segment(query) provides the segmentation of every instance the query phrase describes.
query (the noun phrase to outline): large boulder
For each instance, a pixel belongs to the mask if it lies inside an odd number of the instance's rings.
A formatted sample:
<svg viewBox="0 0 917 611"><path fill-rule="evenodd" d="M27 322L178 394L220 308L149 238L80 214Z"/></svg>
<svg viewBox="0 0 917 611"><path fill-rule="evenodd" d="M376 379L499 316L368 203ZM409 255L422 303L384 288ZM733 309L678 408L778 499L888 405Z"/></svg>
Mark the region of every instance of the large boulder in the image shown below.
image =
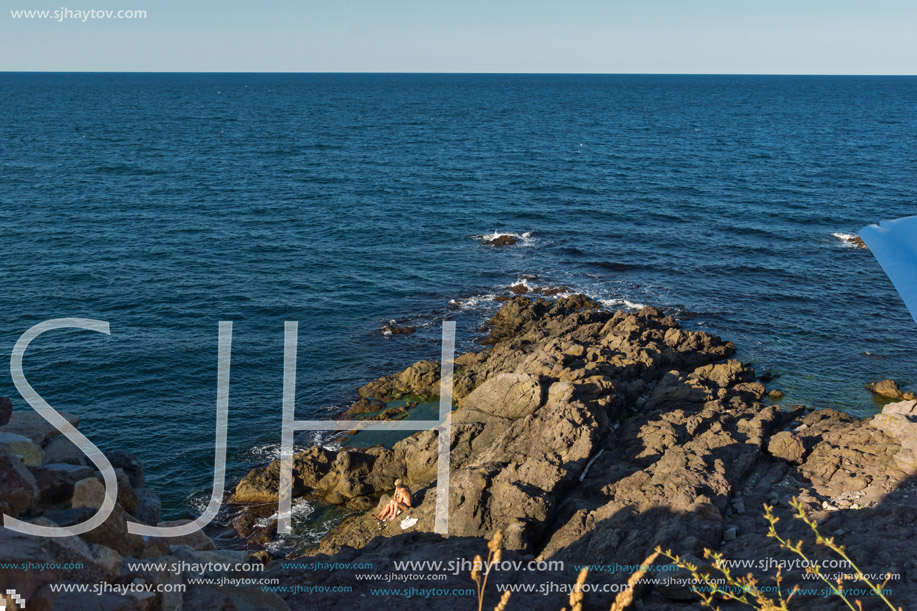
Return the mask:
<svg viewBox="0 0 917 611"><path fill-rule="evenodd" d="M64 509L68 507L74 491L74 481L63 471L34 467L29 468L35 479L39 493L31 512L53 509Z"/></svg>
<svg viewBox="0 0 917 611"><path fill-rule="evenodd" d="M802 464L805 454L805 447L799 437L788 431L781 431L770 438L767 449L770 454L775 457L793 464Z"/></svg>
<svg viewBox="0 0 917 611"><path fill-rule="evenodd" d="M440 364L432 361L423 360L415 363L398 374L382 377L367 384L359 389L360 398L381 400L400 399L409 395L415 395L422 399L431 398L439 394Z"/></svg>
<svg viewBox="0 0 917 611"><path fill-rule="evenodd" d="M20 457L27 466L40 466L44 458L44 453L41 448L37 445L29 438L25 436L13 433L6 433L0 432L0 445L5 446L10 453Z"/></svg>
<svg viewBox="0 0 917 611"><path fill-rule="evenodd" d="M475 388L463 401L462 408L457 416L456 423L480 421L485 421L493 416L509 419L516 419L532 414L544 402L544 390L538 378L528 373L501 373Z"/></svg>
<svg viewBox="0 0 917 611"><path fill-rule="evenodd" d="M31 506L38 499L39 491L35 478L19 457L10 453L5 446L0 445L0 512L16 519Z"/></svg>
<svg viewBox="0 0 917 611"><path fill-rule="evenodd" d="M134 488L141 488L145 486L145 479L142 465L139 460L133 454L122 451L114 451L106 454L113 468L122 470L127 476L129 485Z"/></svg>
<svg viewBox="0 0 917 611"><path fill-rule="evenodd" d="M90 477L79 481L75 485L71 503L73 508L86 508L97 509L101 507L105 499L106 490L104 484L98 479Z"/></svg>
<svg viewBox="0 0 917 611"><path fill-rule="evenodd" d="M247 504L277 502L279 498L280 460L276 459L266 466L253 469L239 482L229 500L232 504ZM292 496L298 496L316 487L317 483L330 471L336 457L335 453L319 446L315 446L293 456Z"/></svg>
<svg viewBox="0 0 917 611"><path fill-rule="evenodd" d="M909 392L904 392L896 381L889 379L885 379L867 385L867 388L874 394L880 397L897 400L899 399L912 400L917 399L913 393Z"/></svg>
<svg viewBox="0 0 917 611"><path fill-rule="evenodd" d="M896 463L907 475L917 475L917 400L911 400L888 404L884 407L882 413L878 414L871 419L870 425L900 443L901 449L895 456Z"/></svg>
<svg viewBox="0 0 917 611"><path fill-rule="evenodd" d="M690 377L695 379L708 381L719 387L724 388L736 385L743 382L755 382L755 376L754 371L736 359L731 359L723 363L713 364L704 366L697 369L692 373Z"/></svg>
<svg viewBox="0 0 917 611"><path fill-rule="evenodd" d="M45 448L44 464L62 464L84 465L88 464L88 459L84 453L71 441L66 436L59 436L52 439Z"/></svg>
<svg viewBox="0 0 917 611"><path fill-rule="evenodd" d="M123 556L139 557L147 546L142 537L127 531L128 514L121 506L116 504L110 516L98 527L83 535L82 538L88 542L93 543L113 549Z"/></svg>
<svg viewBox="0 0 917 611"><path fill-rule="evenodd" d="M0 433L11 433L27 437L39 446L43 446L52 438L62 434L37 412L33 410L12 412L8 423L0 427ZM63 412L57 412L63 417L74 427L79 427L79 417Z"/></svg>
<svg viewBox="0 0 917 611"><path fill-rule="evenodd" d="M340 504L349 499L366 495L374 492L372 485L367 481L375 463L375 456L363 451L348 449L343 449L337 453L333 463L325 476L314 485L315 492L325 497L327 501L333 504Z"/></svg>
<svg viewBox="0 0 917 611"><path fill-rule="evenodd" d="M134 492L138 499L137 507L131 512L138 522L148 525L157 525L160 518L161 510L161 501L159 496L153 489L144 487L135 489Z"/></svg>
<svg viewBox="0 0 917 611"><path fill-rule="evenodd" d="M482 342L487 345L494 345L510 339L521 334L537 325L539 321L547 312L550 308L550 303L542 299L536 301L520 296L506 302L488 323L491 329L490 333Z"/></svg>

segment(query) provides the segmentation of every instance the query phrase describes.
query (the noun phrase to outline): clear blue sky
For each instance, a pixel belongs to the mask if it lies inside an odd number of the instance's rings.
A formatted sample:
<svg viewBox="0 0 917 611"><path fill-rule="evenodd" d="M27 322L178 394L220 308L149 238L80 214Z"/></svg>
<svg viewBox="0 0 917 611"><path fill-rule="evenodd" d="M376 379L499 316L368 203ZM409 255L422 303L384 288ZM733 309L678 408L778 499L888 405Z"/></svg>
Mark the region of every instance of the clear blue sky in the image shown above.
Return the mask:
<svg viewBox="0 0 917 611"><path fill-rule="evenodd" d="M0 0L0 70L172 71L515 72L857 74L917 74L917 0L638 0L630 1L564 0L281 0L204 2L187 0ZM87 21L13 18L10 10L57 10L147 10L146 20L91 19Z"/></svg>

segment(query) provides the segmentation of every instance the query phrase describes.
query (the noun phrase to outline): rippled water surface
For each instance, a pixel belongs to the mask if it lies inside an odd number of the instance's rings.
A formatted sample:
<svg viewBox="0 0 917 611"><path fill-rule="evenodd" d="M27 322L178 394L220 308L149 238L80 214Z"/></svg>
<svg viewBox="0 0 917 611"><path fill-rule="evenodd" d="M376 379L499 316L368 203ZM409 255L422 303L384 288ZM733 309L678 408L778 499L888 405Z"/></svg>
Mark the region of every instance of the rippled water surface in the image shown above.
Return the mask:
<svg viewBox="0 0 917 611"><path fill-rule="evenodd" d="M865 224L916 213L917 78L813 77L0 74L0 227L0 350L8 355L20 334L39 321L68 316L109 320L111 337L84 331L54 331L35 340L24 362L29 382L53 405L83 418L81 429L103 449L129 449L141 458L170 515L179 515L208 494L212 466L218 320L234 321L229 440L231 477L274 455L280 438L283 321L300 320L298 417L330 415L353 398L356 386L422 358L438 358L439 322L455 318L463 350L473 346L502 289L520 279L584 291L616 308L650 303L673 311L686 324L734 339L744 359L775 373L788 401L870 414L876 408L863 384L883 375L917 387L917 328L874 258L832 234L854 233ZM474 238L496 231L528 234L517 246L496 250ZM378 330L391 319L419 327L415 335L384 337ZM5 367L0 394L18 397Z"/></svg>

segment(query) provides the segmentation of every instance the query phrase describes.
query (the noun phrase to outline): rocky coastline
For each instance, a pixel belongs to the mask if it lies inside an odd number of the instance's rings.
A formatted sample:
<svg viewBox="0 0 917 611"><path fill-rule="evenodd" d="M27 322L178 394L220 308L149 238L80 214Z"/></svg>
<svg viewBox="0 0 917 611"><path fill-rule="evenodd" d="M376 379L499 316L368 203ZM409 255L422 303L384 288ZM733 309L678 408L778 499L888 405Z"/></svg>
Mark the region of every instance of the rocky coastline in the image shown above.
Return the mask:
<svg viewBox="0 0 917 611"><path fill-rule="evenodd" d="M494 583L532 586L532 593L513 593L507 609L561 609L582 565L594 565L586 580L595 588L625 584L631 572L608 567L639 564L657 545L701 563L704 549L718 550L730 558L764 562L791 558L768 534L762 506L772 505L789 537L804 540L808 528L792 519L789 501L797 497L825 534L836 536L866 572L893 572L892 599L904 608L917 608L917 547L910 542L917 523L917 404L896 385L878 385L891 401L874 417L859 418L834 410L781 405L781 394L747 364L735 359L735 346L714 335L686 328L651 306L637 312L609 311L584 295L537 299L514 291L489 323L483 350L456 356L452 421L449 536L433 533L438 436L430 430L411 434L390 446L310 448L294 456L293 496L337 511L341 517L314 547L278 551L275 515L279 480L278 461L254 469L235 485L226 502L238 509L231 525L247 550L221 550L204 534L177 540L151 539L126 533L125 519L159 523L159 498L145 484L140 462L126 452L109 455L119 474L118 506L103 528L81 537L41 540L2 529L0 562L81 562L86 569L28 572L0 569L0 578L28 590L29 609L310 609L345 605L350 609L373 609L391 600L370 595L370 587L472 588L468 570L431 570L409 583L386 583L396 561L469 561L500 530L506 562L563 561L546 570L501 570L492 577ZM40 524L66 525L82 521L99 506L103 489L98 474L81 453L33 412L11 412L8 401L0 401L0 506L6 514ZM397 419L438 398L439 363L420 360L402 371L365 384L347 417ZM130 570L132 559L252 562L266 565L258 575L295 588L276 594L253 588L191 584L192 574ZM50 583L84 581L91 579L106 583L185 583L185 593L99 596L51 593ZM636 586L633 609L701 609L685 583L659 581ZM395 521L381 530L370 514L387 502L397 478L414 491L416 525L403 531ZM473 608L472 602L441 595L398 598L399 609ZM791 608L837 609L839 600L800 594ZM608 608L615 595L595 591L584 595L583 608ZM805 571L798 567L781 572L785 581L805 583ZM483 608L494 608L501 594L491 588ZM359 581L354 571L326 567L368 565ZM764 581L775 573L764 568L754 571ZM540 592L545 583L558 584L558 591ZM879 608L867 597L863 609ZM812 558L828 557L815 548Z"/></svg>
<svg viewBox="0 0 917 611"><path fill-rule="evenodd" d="M892 587L904 608L917 607L917 553L905 542L917 523L917 501L914 494L917 465L917 400L888 403L880 414L862 419L834 410L780 405L781 392L766 387L750 366L735 359L735 346L711 334L681 328L676 320L649 306L633 313L607 311L582 294L552 300L519 296L507 300L490 322L484 350L460 355L455 360L449 538L433 534L437 436L430 430L414 434L388 448L311 448L294 458L294 495L341 507L353 514L326 534L317 546L296 552L326 563L368 561L388 572L396 560L464 557L500 529L507 554L519 558L563 560L567 569L556 574L517 572L500 576L509 583L574 582L577 564L639 564L657 545L700 560L706 547L743 559L779 559L787 556L768 536L762 506L771 504L791 535L804 535L805 526L792 521L788 504L795 496L829 534L837 534L866 568L898 575ZM438 393L439 365L421 360L397 374L385 376L362 387L351 415L378 413L396 399L431 400ZM380 531L370 512L386 502L398 477L415 490L417 524L406 533L392 523ZM279 464L254 469L235 487L230 503L269 503L276 498ZM697 598L685 585L641 586L638 599L642 609L696 608ZM353 583L351 575L319 571L308 575L309 583L331 586ZM564 605L564 595L525 597L525 606L556 609ZM629 574L608 571L590 574L591 583L624 583ZM271 537L271 523L260 531L240 530L240 535L260 546ZM798 596L808 608L833 610L840 601ZM451 608L451 600L408 602L406 608ZM290 581L305 578L274 563L269 571ZM450 576L448 584L468 586L467 574ZM587 596L598 607L607 607L613 597ZM802 569L783 573L784 579L805 580ZM287 602L305 605L306 597L289 596Z"/></svg>

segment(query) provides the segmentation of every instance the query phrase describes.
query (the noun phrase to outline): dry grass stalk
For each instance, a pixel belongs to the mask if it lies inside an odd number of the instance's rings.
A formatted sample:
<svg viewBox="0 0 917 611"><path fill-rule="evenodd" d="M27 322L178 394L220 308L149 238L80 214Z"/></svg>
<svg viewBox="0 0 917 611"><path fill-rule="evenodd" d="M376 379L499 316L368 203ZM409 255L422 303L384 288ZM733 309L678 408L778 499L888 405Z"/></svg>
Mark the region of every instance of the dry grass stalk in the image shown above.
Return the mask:
<svg viewBox="0 0 917 611"><path fill-rule="evenodd" d="M495 563L498 563L502 557L502 550L499 548L503 538L502 531L497 530L492 540L488 542L488 554L486 564L484 564L480 555L475 555L473 565L470 573L472 580L476 583L478 604L478 611L482 611L484 595L487 582L490 573ZM509 593L507 590L503 595L496 611L503 611L509 598ZM480 573L483 566L484 574Z"/></svg>
<svg viewBox="0 0 917 611"><path fill-rule="evenodd" d="M572 611L582 611L582 601L584 596L583 591L583 586L589 571L588 567L584 567L579 574L576 582L571 592L569 599L569 603Z"/></svg>
<svg viewBox="0 0 917 611"><path fill-rule="evenodd" d="M645 559L641 565L647 567L647 570L642 569L634 572L629 578L627 584L628 587L617 595L611 606L610 611L624 611L627 607L631 605L634 599L634 590L636 585L645 575L649 567L656 559L660 555L660 551L654 551Z"/></svg>
<svg viewBox="0 0 917 611"><path fill-rule="evenodd" d="M688 571L698 583L704 584L704 591L693 585L692 590L700 597L703 606L713 609L719 608L713 603L717 597L740 603L761 611L790 611L788 603L799 590L799 585L794 586L785 597L782 586L783 576L779 569L774 580L779 588L776 599L768 598L759 587L757 579L750 573L743 577L733 575L723 555L706 548L704 557L713 560L712 565L722 576L722 580L712 579L710 573L702 572L700 568L668 550L656 549L679 567ZM796 554L805 562L806 572L817 577L852 611L862 611L862 603L857 600L852 601L846 596L842 578L834 582L822 573L818 563L811 560L803 550L803 541L794 542L780 536L776 528L779 518L773 514L773 507L765 505L764 517L769 523L768 536L776 540L781 548ZM901 607L895 607L886 597L884 591L891 575L887 572L885 581L877 586L853 563L843 546L839 545L830 537L825 537L819 532L817 523L807 515L802 504L795 497L790 504L796 511L794 517L806 523L814 534L816 544L826 547L844 559L855 572L850 576L853 580L864 582L879 599L892 611L904 611Z"/></svg>
<svg viewBox="0 0 917 611"><path fill-rule="evenodd" d="M509 599L511 595L511 591L505 590L498 604L494 609L494 611L504 611L508 603Z"/></svg>

